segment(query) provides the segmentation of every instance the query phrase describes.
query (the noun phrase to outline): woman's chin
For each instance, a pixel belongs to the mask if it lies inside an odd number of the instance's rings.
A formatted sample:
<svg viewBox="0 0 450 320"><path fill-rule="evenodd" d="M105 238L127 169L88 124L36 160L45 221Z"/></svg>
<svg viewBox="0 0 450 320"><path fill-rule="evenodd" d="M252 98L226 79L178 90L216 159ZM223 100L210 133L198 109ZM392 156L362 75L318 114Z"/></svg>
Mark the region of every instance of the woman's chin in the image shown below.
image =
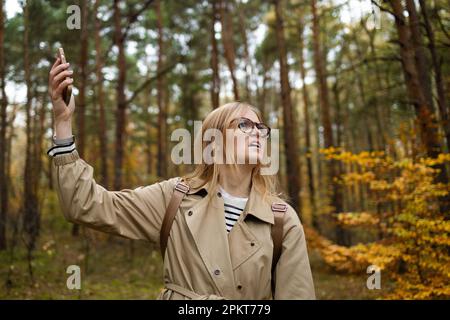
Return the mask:
<svg viewBox="0 0 450 320"><path fill-rule="evenodd" d="M262 160L263 155L262 152L259 151L259 149L257 150L251 150L248 156L246 163L255 165L261 162Z"/></svg>

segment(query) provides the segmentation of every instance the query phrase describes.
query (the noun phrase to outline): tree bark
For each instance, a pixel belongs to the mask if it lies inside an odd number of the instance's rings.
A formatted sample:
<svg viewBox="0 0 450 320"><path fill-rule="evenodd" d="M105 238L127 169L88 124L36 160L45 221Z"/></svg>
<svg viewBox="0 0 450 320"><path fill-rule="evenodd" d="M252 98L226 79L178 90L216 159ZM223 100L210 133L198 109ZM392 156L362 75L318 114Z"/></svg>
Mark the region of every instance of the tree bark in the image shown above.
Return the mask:
<svg viewBox="0 0 450 320"><path fill-rule="evenodd" d="M364 78L360 71L356 67L352 66L352 70L355 75L357 87L359 92L359 97L360 97L363 110L369 110L370 107L366 95L366 87L364 82ZM364 132L367 133L367 148L370 152L374 151L374 141L371 128L370 118L365 116L362 121L364 128ZM364 53L363 53L359 42L357 38L358 37L354 37L355 50L357 55L357 59L361 62L364 58ZM340 145L339 140L336 145ZM377 118L375 114L375 119ZM338 121L338 125L340 124Z"/></svg>
<svg viewBox="0 0 450 320"><path fill-rule="evenodd" d="M257 86L258 106L264 119L267 119L267 106L266 108L267 100L267 94L268 90L267 85L270 79L269 69L270 69L269 63L267 61L267 57L263 57L262 68L262 73L263 79L261 87Z"/></svg>
<svg viewBox="0 0 450 320"><path fill-rule="evenodd" d="M428 156L433 157L437 156L441 150L436 130L435 121L433 118L433 112L432 108L428 103L426 96L421 85L420 77L416 67L415 51L410 31L403 13L404 9L400 0L391 0L391 4L395 18L395 22L397 30L400 47L400 52L406 85L409 97L414 107L419 124L422 141Z"/></svg>
<svg viewBox="0 0 450 320"><path fill-rule="evenodd" d="M6 223L8 208L8 182L9 172L6 166L6 156L7 154L6 149L7 143L6 139L7 123L7 107L8 103L5 88L5 67L4 44L4 21L3 0L0 4L0 82L1 97L0 106L0 250L5 250L7 245L6 240Z"/></svg>
<svg viewBox="0 0 450 320"><path fill-rule="evenodd" d="M157 78L157 102L159 110L158 117L158 154L157 173L159 177L166 178L167 174L166 149L166 134L167 128L166 117L167 107L165 103L166 101L166 89L165 78L163 75ZM156 0L155 5L157 18L158 40L158 63L157 68L159 74L163 70L165 62L164 55L164 45L163 26L161 4L160 0Z"/></svg>
<svg viewBox="0 0 450 320"><path fill-rule="evenodd" d="M224 53L225 57L230 73L233 85L233 91L235 100L239 100L240 98L238 86L238 82L235 73L235 51L233 39L233 27L229 10L229 0L220 0L220 14L222 29L222 40L224 49Z"/></svg>
<svg viewBox="0 0 450 320"><path fill-rule="evenodd" d="M152 134L152 129L154 125L152 119L154 118L150 112L151 100L150 102L151 94L151 90L149 89L144 96L144 107L146 119L145 125L146 137L146 145L145 149L146 159L146 173L149 178L153 173L153 166L154 156L152 152L153 139ZM149 65L147 70L151 70ZM150 75L147 76L150 77Z"/></svg>
<svg viewBox="0 0 450 320"><path fill-rule="evenodd" d="M219 108L220 94L220 83L219 66L219 62L218 45L216 37L215 26L219 19L219 5L218 0L211 0L212 5L211 26L211 48L212 46L211 55L211 67L212 71L211 94L211 100L213 109Z"/></svg>
<svg viewBox="0 0 450 320"><path fill-rule="evenodd" d="M441 70L442 61L436 49L435 39L434 32L429 19L427 6L424 0L419 0L421 8L422 15L424 19L424 23L427 36L429 42L428 46L431 56L434 73L435 81L438 97L438 105L441 118L442 126L444 132L446 136L446 140L448 152L450 152L450 122L448 108L446 100L445 92L445 87L444 82L442 76L442 68Z"/></svg>
<svg viewBox="0 0 450 320"><path fill-rule="evenodd" d="M379 66L378 62L376 58L375 45L375 28L371 33L368 29L365 22L361 22L362 27L366 32L369 39L370 56L373 61L375 77L376 81L376 91L372 98L376 114L376 125L378 132L379 145L382 146L383 151L388 149L387 140L388 142L388 135L386 131L390 129L389 128L387 121L383 115L379 101L378 95L382 90L381 83L382 85L382 80L380 75Z"/></svg>
<svg viewBox="0 0 450 320"><path fill-rule="evenodd" d="M39 231L40 224L37 198L34 192L34 188L36 175L33 169L34 160L33 155L32 118L31 119L32 99L32 88L30 64L29 49L29 3L27 2L23 6L24 29L23 47L24 49L24 73L26 88L26 102L25 106L26 114L26 150L25 157L24 180L24 188L23 209L24 217L23 221L26 240L26 244L29 257L34 248Z"/></svg>
<svg viewBox="0 0 450 320"><path fill-rule="evenodd" d="M34 133L35 131L34 147L35 157L34 155L35 161L35 171L37 178L35 181L33 193L37 196L40 185L39 173L42 172L43 163L42 159L43 151L43 140L46 128L47 107L47 97L48 97L47 93L43 93L41 97L41 103L40 108L38 112L38 117L36 113L35 120L35 128ZM38 95L36 92L35 96L37 97Z"/></svg>
<svg viewBox="0 0 450 320"><path fill-rule="evenodd" d="M312 159L311 137L310 128L310 97L308 88L306 84L306 75L304 51L304 45L305 41L304 36L304 21L300 16L298 28L299 27L298 33L299 35L299 60L300 74L302 82L303 114L304 112L304 129L306 152L305 156L307 165L308 181L308 185L310 198L310 202L312 206L312 225L317 231L319 228L317 213L317 207L315 201L315 194L314 179Z"/></svg>
<svg viewBox="0 0 450 320"><path fill-rule="evenodd" d="M237 12L239 19L239 30L241 37L242 42L244 51L243 50L244 56L243 56L245 63L245 99L249 102L251 99L251 95L250 86L251 76L254 72L253 71L253 66L252 61L250 57L248 42L247 31L245 23L247 17L245 13L245 9L243 5L236 8L233 12Z"/></svg>
<svg viewBox="0 0 450 320"><path fill-rule="evenodd" d="M299 152L296 131L297 130L295 112L293 108L290 93L291 95L291 89L288 76L289 76L289 69L287 61L287 52L285 40L282 7L280 0L272 0L275 6L276 18L276 35L280 67L281 100L283 109L283 120L284 142L286 157L286 165L289 195L292 201L293 208L298 212L300 211L300 191L301 187L300 182L300 175Z"/></svg>
<svg viewBox="0 0 450 320"><path fill-rule="evenodd" d="M7 121L6 145L6 172L10 173L11 171L11 162L12 164L11 158L12 142L14 135L15 137L14 123L15 119L16 119L19 108L19 103L14 103L16 104L12 104L13 109L11 111ZM15 196L14 185L8 182L8 192L10 197L14 197ZM11 177L9 174L8 179L8 181L11 181Z"/></svg>
<svg viewBox="0 0 450 320"><path fill-rule="evenodd" d="M441 152L441 148L438 135L436 122L433 113L432 106L429 105L421 83L420 76L416 66L415 52L414 43L411 39L411 34L405 18L403 14L404 10L403 6L400 0L391 0L390 2L395 19L395 23L397 30L403 69L408 95L414 107L416 115L416 121L418 124L422 143L427 156L435 159ZM443 164L435 167L441 170L436 179L437 182L448 183L446 168ZM448 196L440 202L440 208L441 212L448 212L449 204L449 198Z"/></svg>
<svg viewBox="0 0 450 320"><path fill-rule="evenodd" d="M330 116L330 106L326 72L325 65L325 57L320 44L320 40L319 17L317 11L317 4L316 0L311 0L311 9L313 20L313 41L314 63L319 91L318 93L322 119L322 123L324 130L324 140L325 148L334 147L332 126ZM326 167L327 174L331 182L329 185L331 186L332 204L336 212L338 213L342 211L342 195L337 184L333 180L339 176L339 173L335 161L330 161ZM336 228L336 237L338 244L345 244L344 231L339 225Z"/></svg>
<svg viewBox="0 0 450 320"><path fill-rule="evenodd" d="M99 128L98 135L100 150L101 174L101 183L105 188L109 188L108 158L108 142L106 132L106 119L104 102L103 81L103 77L102 68L103 66L101 40L100 34L101 28L101 22L97 15L100 2L100 0L96 0L94 6L95 32L96 64L95 68L96 72L97 86L97 99L99 114Z"/></svg>
<svg viewBox="0 0 450 320"><path fill-rule="evenodd" d="M79 73L80 81L79 92L77 104L77 150L79 153L81 158L84 158L85 142L85 125L86 103L87 70L88 42L88 0L83 0L81 3L81 20L80 63L80 75ZM72 224L72 236L78 236L80 227L78 224Z"/></svg>
<svg viewBox="0 0 450 320"><path fill-rule="evenodd" d="M113 8L114 30L114 42L118 49L117 65L118 73L116 92L117 107L116 110L116 131L115 135L116 139L116 150L114 158L114 180L113 185L115 190L119 190L122 188L123 168L124 152L126 135L127 113L126 115L128 103L125 93L126 79L126 67L125 44L128 33L132 25L138 18L148 7L154 0L148 0L132 15L128 17L128 22L126 27L122 28L121 18L122 16L120 6L119 7L120 0L114 0Z"/></svg>
<svg viewBox="0 0 450 320"><path fill-rule="evenodd" d="M319 102L321 109L322 121L324 129L324 139L326 148L333 146L333 136L331 123L330 116L330 107L326 73L324 65L324 58L320 43L319 18L317 12L316 0L311 0L311 7L313 15L313 39L314 61L315 68L317 80L319 88Z"/></svg>
<svg viewBox="0 0 450 320"><path fill-rule="evenodd" d="M429 63L426 54L422 39L422 35L420 29L420 20L416 8L415 4L415 0L406 0L406 6L409 16L409 23L410 35L414 49L416 66L418 73L420 83L428 105L431 111L433 110L433 100L431 86L431 81L429 71Z"/></svg>
<svg viewBox="0 0 450 320"><path fill-rule="evenodd" d="M82 0L81 5L81 27L80 52L79 71L80 69L79 78L80 78L79 93L77 103L77 150L82 158L84 157L85 143L85 124L86 102L87 69L88 43L88 30L87 26L88 16L88 0Z"/></svg>
<svg viewBox="0 0 450 320"><path fill-rule="evenodd" d="M114 177L114 189L119 191L122 187L123 165L124 144L126 121L126 108L127 108L125 92L126 70L125 47L125 39L121 24L121 11L119 5L120 0L114 0L114 30L115 44L118 49L117 65L118 73L118 77L116 91L117 106L116 113L116 150L114 160L115 160Z"/></svg>

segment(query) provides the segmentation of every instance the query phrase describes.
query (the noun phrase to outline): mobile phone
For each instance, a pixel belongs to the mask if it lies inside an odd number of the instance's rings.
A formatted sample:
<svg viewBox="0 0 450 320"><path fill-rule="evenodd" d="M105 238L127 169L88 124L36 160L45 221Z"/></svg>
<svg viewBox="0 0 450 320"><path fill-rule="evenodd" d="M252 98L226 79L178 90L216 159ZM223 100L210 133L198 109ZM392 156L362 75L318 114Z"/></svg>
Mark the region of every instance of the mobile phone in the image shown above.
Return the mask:
<svg viewBox="0 0 450 320"><path fill-rule="evenodd" d="M69 84L63 91L62 96L67 106L69 104L72 93L72 84ZM63 48L62 47L58 49L58 54L61 60L62 65L63 64L67 62ZM69 79L69 77L66 77L66 79Z"/></svg>

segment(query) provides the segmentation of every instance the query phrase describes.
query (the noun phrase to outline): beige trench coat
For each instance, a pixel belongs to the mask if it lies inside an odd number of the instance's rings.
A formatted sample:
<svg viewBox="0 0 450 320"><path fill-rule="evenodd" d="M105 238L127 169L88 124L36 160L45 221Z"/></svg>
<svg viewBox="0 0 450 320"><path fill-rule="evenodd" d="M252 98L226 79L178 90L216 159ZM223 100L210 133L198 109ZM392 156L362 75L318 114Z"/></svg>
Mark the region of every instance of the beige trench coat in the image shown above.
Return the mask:
<svg viewBox="0 0 450 320"><path fill-rule="evenodd" d="M164 264L164 281L167 286L175 285L196 293L204 298L249 299L272 299L271 286L271 266L273 250L273 243L271 237L271 226L275 220L270 205L262 201L262 196L252 187L246 209L228 235L226 231L223 200L219 192L208 202L208 184L200 188L192 188L184 198L173 224L168 242ZM167 206L178 178L174 178L147 186L117 191L109 191L97 184L93 178L93 168L81 159L76 150L71 153L54 156L52 166L54 183L63 213L67 220L101 231L119 235L126 238L146 240L159 244L160 229ZM297 214L289 205L284 220L282 253L276 268L276 282L275 299L316 299L303 228ZM159 299L190 299L178 291L165 288L160 294Z"/></svg>

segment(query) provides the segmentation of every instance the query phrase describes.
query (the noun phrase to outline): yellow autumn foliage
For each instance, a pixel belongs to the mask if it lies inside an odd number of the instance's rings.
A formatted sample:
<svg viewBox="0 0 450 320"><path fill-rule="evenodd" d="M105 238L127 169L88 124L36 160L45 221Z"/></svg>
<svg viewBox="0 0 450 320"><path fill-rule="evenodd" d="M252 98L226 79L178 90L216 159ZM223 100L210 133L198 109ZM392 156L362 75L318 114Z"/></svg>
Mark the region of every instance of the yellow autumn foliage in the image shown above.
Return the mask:
<svg viewBox="0 0 450 320"><path fill-rule="evenodd" d="M369 243L362 243L349 247L338 245L309 228L304 228L311 247L318 249L327 264L339 272L364 272L369 265L376 265L395 283L395 289L383 298L396 299L435 299L450 297L450 219L450 202L450 184L435 182L439 172L438 165L450 162L450 154L440 154L436 159L424 158L415 159L409 158L395 160L387 156L382 152L362 152L357 155L337 147L320 150L325 159L339 161L353 169L342 174L338 181L345 186L351 186L355 184L365 184L369 189L368 195L374 203L383 204L387 212L346 212L335 215L337 223L347 228L363 226L382 233L382 239Z"/></svg>
<svg viewBox="0 0 450 320"><path fill-rule="evenodd" d="M344 213L339 213L337 216L337 222L342 225L347 226L371 226L378 225L379 223L379 218L370 213L366 212L361 212L357 213L351 212L346 212Z"/></svg>

